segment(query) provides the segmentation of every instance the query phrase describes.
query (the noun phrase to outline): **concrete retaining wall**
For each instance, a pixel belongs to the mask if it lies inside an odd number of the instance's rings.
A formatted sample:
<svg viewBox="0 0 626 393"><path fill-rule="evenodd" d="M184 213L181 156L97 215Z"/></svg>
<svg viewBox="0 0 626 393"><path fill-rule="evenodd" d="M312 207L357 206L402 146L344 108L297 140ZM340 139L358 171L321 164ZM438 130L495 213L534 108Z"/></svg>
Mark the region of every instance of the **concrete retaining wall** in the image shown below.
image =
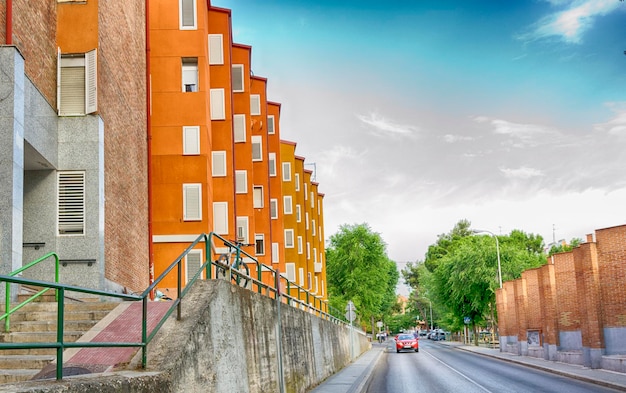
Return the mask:
<svg viewBox="0 0 626 393"><path fill-rule="evenodd" d="M365 336L343 325L338 325L282 303L279 312L277 301L242 288L236 287L222 280L196 282L191 292L184 298L182 320L177 322L173 317L166 323L150 345L148 352L148 369L143 372L128 371L98 376L65 378L61 383L30 382L18 385L0 387L0 391L24 392L28 391L49 392L154 392L157 385L159 392L223 392L254 393L280 391L281 359L285 393L304 393L351 362L351 351L356 356L369 349L371 345ZM280 311L280 324L276 323Z"/></svg>

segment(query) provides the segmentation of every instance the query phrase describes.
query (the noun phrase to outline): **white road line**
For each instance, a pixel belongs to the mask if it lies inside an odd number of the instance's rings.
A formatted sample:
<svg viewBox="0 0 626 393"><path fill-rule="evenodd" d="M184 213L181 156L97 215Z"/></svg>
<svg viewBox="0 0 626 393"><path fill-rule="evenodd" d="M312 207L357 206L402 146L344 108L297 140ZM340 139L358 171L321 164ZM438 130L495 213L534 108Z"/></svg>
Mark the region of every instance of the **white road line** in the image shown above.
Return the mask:
<svg viewBox="0 0 626 393"><path fill-rule="evenodd" d="M424 353L431 357L443 365L451 370L464 378L478 387L482 390L489 393L494 393L489 390L472 379L445 363L441 360L433 355L432 353L424 351Z"/></svg>

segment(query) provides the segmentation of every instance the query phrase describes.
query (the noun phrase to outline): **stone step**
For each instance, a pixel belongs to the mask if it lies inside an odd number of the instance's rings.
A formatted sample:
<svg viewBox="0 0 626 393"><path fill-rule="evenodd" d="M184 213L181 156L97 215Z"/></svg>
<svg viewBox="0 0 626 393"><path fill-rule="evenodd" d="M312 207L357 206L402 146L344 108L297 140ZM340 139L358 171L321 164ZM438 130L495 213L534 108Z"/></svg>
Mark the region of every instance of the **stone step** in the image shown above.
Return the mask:
<svg viewBox="0 0 626 393"><path fill-rule="evenodd" d="M55 342L57 341L56 332L10 332L12 333L7 333L0 337L0 342L11 343L43 343ZM73 342L82 336L85 332L69 331L64 332L64 341Z"/></svg>
<svg viewBox="0 0 626 393"><path fill-rule="evenodd" d="M45 320L23 321L11 321L10 328L11 332L53 332L57 331L57 323L56 316L54 320ZM68 331L87 331L98 322L92 319L82 320L70 320L65 320L64 329Z"/></svg>
<svg viewBox="0 0 626 393"><path fill-rule="evenodd" d="M56 311L52 312L32 311L34 312L12 314L10 318L10 326L17 322L28 321L52 321L56 323L57 315ZM64 313L64 320L67 321L96 320L100 320L109 314L110 310L103 310L89 311L85 310L83 311L73 311Z"/></svg>
<svg viewBox="0 0 626 393"><path fill-rule="evenodd" d="M9 355L0 355L0 369L40 369L42 368L51 362L56 360L56 356L52 355L17 355L13 356Z"/></svg>
<svg viewBox="0 0 626 393"><path fill-rule="evenodd" d="M51 356L56 355L56 349L52 348L34 348L32 349L7 349L0 351L1 354L5 356L24 355L49 355Z"/></svg>
<svg viewBox="0 0 626 393"><path fill-rule="evenodd" d="M121 302L112 302L66 302L64 305L64 312L85 311L110 311L119 305ZM50 312L57 313L57 302L33 302L24 306L16 312ZM14 307L20 303L16 302L10 305ZM4 311L4 305L2 305L2 311Z"/></svg>
<svg viewBox="0 0 626 393"><path fill-rule="evenodd" d="M41 370L37 369L0 369L0 384L13 383L29 380L37 374Z"/></svg>

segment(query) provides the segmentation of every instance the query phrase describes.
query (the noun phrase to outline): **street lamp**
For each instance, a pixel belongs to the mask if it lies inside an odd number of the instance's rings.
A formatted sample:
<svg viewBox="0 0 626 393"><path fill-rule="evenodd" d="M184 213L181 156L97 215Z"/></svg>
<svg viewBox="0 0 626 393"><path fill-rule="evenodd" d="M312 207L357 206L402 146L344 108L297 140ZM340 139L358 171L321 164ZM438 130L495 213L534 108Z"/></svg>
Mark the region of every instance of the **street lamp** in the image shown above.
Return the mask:
<svg viewBox="0 0 626 393"><path fill-rule="evenodd" d="M493 233L489 231L485 230L480 230L476 229L471 231L475 234L483 233L487 233L489 234L495 239L496 243L497 258L499 286L502 290L502 279L501 268L500 253L499 244L497 236Z"/></svg>

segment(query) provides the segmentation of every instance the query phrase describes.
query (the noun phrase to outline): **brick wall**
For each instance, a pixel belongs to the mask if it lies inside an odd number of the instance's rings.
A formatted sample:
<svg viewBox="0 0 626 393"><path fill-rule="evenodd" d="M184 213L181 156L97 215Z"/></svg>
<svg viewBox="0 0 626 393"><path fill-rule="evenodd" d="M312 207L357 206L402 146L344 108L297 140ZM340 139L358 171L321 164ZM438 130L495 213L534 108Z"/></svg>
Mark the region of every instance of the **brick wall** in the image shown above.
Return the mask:
<svg viewBox="0 0 626 393"><path fill-rule="evenodd" d="M504 283L503 292L496 298L502 336L517 336L520 340L524 338L527 328L541 328L544 344L559 346L559 332L580 332L583 347L592 350L603 350L605 346L603 334L605 328L626 328L626 225L596 230L596 242L591 235L587 235L587 241L572 251L554 255L547 260L547 264L539 268L523 272L522 278Z"/></svg>
<svg viewBox="0 0 626 393"><path fill-rule="evenodd" d="M556 287L557 307L556 306L558 327L559 331L576 331L580 329L580 323L579 300L576 283L576 278L573 254L569 252L554 255L555 277L557 283Z"/></svg>
<svg viewBox="0 0 626 393"><path fill-rule="evenodd" d="M105 123L105 190L106 194L105 217L105 278L135 290L144 290L148 284L149 239L148 234L148 215L146 82L145 10L143 1L106 0L99 2L99 111Z"/></svg>
<svg viewBox="0 0 626 393"><path fill-rule="evenodd" d="M599 273L601 285L600 289L603 308L603 325L606 327L626 327L626 225L618 227L608 228L596 231L596 237L599 266Z"/></svg>
<svg viewBox="0 0 626 393"><path fill-rule="evenodd" d="M56 31L56 1L41 1L13 0L13 43L20 51L25 60L25 73L43 95L52 107L56 109L56 74L57 50L55 37ZM5 35L5 16L3 15L3 24L0 29ZM3 12L7 11L4 8L6 3L2 2ZM5 43L4 39L0 42Z"/></svg>

